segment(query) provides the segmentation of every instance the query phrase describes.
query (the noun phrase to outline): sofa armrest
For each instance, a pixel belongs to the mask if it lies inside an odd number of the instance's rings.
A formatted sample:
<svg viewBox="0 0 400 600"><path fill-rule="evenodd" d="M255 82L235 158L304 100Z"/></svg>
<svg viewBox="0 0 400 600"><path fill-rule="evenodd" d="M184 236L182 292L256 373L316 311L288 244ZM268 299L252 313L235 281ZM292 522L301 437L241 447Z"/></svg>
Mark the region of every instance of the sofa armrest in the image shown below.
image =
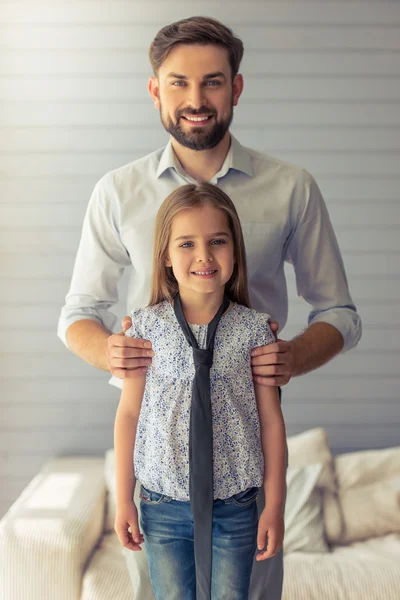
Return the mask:
<svg viewBox="0 0 400 600"><path fill-rule="evenodd" d="M82 577L86 562L102 535L104 522L106 491L104 477L104 458L68 457L48 461L25 489L0 522L0 599L5 600L80 600Z"/></svg>

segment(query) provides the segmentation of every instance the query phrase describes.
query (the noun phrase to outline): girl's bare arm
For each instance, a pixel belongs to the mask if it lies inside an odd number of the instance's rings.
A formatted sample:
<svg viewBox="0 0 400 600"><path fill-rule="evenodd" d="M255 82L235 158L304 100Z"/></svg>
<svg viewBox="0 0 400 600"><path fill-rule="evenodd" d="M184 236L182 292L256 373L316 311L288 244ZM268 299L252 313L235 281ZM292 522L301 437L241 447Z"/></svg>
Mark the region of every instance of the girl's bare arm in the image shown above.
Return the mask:
<svg viewBox="0 0 400 600"><path fill-rule="evenodd" d="M134 473L134 450L137 426L146 382L146 375L144 374L135 378L123 380L123 387L116 415L114 427L114 445L116 477L116 494L117 506L123 504L132 502L136 481Z"/></svg>
<svg viewBox="0 0 400 600"><path fill-rule="evenodd" d="M260 423L261 437L264 459L264 486L266 502L266 508L283 509L284 505L286 472L286 434L285 425L281 409L278 391L277 387L270 386L268 387L255 383L255 391Z"/></svg>

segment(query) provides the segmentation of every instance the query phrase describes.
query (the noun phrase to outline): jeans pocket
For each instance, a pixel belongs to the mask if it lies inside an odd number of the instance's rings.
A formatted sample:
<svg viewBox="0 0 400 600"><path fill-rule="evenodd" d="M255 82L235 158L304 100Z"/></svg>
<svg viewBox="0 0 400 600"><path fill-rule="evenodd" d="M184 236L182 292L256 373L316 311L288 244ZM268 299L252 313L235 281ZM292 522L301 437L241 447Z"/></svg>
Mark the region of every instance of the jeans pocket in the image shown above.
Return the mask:
<svg viewBox="0 0 400 600"><path fill-rule="evenodd" d="M236 506L241 507L245 507L251 504L256 501L258 495L259 489L258 487L253 487L234 495L230 498L231 502Z"/></svg>
<svg viewBox="0 0 400 600"><path fill-rule="evenodd" d="M165 496L162 494L149 490L142 485L141 486L140 491L140 495L141 501L145 503L146 504L155 505L159 504L164 501Z"/></svg>

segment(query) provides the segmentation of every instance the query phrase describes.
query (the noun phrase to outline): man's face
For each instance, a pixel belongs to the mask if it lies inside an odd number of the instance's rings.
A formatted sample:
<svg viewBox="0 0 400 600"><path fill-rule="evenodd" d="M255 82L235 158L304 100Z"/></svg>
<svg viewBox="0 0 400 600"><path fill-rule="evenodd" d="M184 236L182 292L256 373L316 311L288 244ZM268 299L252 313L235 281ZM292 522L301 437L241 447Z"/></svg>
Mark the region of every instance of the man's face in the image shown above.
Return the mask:
<svg viewBox="0 0 400 600"><path fill-rule="evenodd" d="M214 147L223 139L233 118L233 107L237 104L243 85L241 75L237 75L232 83L230 66L227 51L223 48L216 46L187 45L179 44L173 49L160 67L158 78L150 78L149 90L160 113L161 120L164 127L182 146L195 150L206 150Z"/></svg>

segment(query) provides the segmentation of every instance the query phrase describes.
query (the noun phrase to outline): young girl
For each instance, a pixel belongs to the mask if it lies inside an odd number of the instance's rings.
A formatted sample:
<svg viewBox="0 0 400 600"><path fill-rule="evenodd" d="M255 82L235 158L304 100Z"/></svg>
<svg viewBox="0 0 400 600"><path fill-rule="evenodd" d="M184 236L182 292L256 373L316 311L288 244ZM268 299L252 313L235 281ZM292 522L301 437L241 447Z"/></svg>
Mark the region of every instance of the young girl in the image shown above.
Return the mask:
<svg viewBox="0 0 400 600"><path fill-rule="evenodd" d="M132 311L132 326L124 335L151 340L155 354L150 367L123 381L123 389L115 420L114 440L116 463L117 507L115 529L122 545L137 552L144 541L152 585L157 600L188 600L247 599L254 556L259 562L272 556L282 548L284 529L283 519L286 465L286 438L278 388L253 384L250 357L251 349L276 341L268 325L269 316L252 310L248 296L245 251L240 221L233 203L221 189L207 183L183 185L170 194L159 209L156 222L152 288L149 307ZM256 498L261 485L265 490L266 504L258 519ZM133 496L136 480L140 481L140 524Z"/></svg>

